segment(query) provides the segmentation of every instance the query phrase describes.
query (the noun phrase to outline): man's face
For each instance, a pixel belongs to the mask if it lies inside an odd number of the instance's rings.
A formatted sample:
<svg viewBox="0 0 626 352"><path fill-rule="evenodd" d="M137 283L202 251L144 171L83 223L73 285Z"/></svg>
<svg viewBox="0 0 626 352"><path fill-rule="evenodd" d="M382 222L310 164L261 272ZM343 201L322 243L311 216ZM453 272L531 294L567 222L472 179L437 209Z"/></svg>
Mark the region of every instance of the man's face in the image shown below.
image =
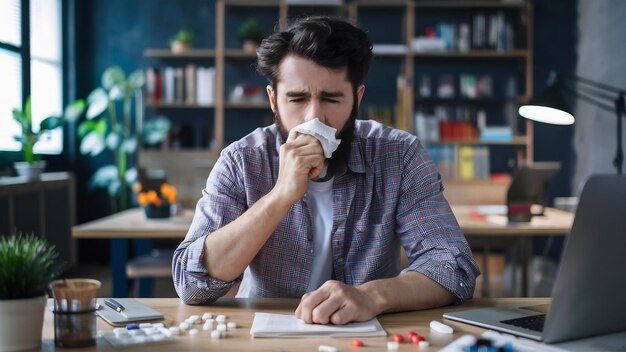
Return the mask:
<svg viewBox="0 0 626 352"><path fill-rule="evenodd" d="M347 68L333 69L321 66L310 60L294 55L287 55L281 62L279 66L279 78L275 92L270 85L267 89L272 109L277 117L277 122L283 135L283 142L288 132L294 127L317 117L323 123L336 129L338 138L343 128L351 117L355 116L364 92L363 84L358 88L356 96L356 104L351 82L347 79Z"/></svg>

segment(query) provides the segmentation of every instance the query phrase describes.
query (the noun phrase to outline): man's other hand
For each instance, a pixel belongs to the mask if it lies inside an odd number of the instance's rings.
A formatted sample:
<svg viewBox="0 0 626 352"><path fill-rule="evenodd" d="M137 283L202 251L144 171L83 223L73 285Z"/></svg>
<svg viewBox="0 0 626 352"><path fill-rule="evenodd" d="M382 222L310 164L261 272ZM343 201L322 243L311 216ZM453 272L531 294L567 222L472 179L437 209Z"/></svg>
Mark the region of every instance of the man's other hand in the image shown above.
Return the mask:
<svg viewBox="0 0 626 352"><path fill-rule="evenodd" d="M362 289L347 285L339 281L329 280L323 284L320 288L312 292L304 294L298 307L295 312L295 316L307 323L327 324L329 323L340 325L356 321L366 321L372 319L378 314L373 299Z"/></svg>

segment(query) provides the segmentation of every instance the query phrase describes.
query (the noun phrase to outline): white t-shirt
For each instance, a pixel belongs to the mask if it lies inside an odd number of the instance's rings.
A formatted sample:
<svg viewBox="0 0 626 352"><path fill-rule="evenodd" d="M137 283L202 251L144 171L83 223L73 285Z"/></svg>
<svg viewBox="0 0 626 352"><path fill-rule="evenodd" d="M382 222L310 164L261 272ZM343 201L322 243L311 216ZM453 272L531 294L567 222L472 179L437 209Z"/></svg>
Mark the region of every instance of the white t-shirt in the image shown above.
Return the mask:
<svg viewBox="0 0 626 352"><path fill-rule="evenodd" d="M310 292L315 290L332 277L333 266L332 261L331 239L333 202L332 188L333 184L333 177L330 180L322 182L309 181L309 187L305 198L310 213L313 226L313 261L312 272L307 291ZM246 269L236 297L241 298L252 297L252 292L254 292L252 273L249 267Z"/></svg>

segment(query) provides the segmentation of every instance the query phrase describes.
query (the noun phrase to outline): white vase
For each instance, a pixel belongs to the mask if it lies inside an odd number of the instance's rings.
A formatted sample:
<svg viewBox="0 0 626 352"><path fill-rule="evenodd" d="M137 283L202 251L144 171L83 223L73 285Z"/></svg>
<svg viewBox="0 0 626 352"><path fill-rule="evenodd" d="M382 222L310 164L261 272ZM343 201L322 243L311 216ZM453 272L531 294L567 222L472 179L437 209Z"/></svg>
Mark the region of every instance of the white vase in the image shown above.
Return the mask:
<svg viewBox="0 0 626 352"><path fill-rule="evenodd" d="M19 176L24 177L29 181L38 180L45 169L46 165L46 161L43 160L35 162L31 165L28 164L28 162L14 162L14 166Z"/></svg>
<svg viewBox="0 0 626 352"><path fill-rule="evenodd" d="M42 338L42 331L44 314L47 301L47 295L25 299L0 300L0 352L13 351L20 351L38 348L41 344Z"/></svg>

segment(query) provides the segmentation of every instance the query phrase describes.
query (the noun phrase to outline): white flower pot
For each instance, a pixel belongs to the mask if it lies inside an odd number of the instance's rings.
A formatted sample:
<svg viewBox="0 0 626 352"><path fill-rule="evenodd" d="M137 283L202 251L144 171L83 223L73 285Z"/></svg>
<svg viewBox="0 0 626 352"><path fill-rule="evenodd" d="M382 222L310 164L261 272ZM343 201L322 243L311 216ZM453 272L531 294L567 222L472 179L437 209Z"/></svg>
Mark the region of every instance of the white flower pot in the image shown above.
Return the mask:
<svg viewBox="0 0 626 352"><path fill-rule="evenodd" d="M29 350L37 348L41 345L43 321L47 299L47 295L25 299L0 300L0 352Z"/></svg>
<svg viewBox="0 0 626 352"><path fill-rule="evenodd" d="M30 181L34 180L38 180L45 169L46 165L46 161L38 161L30 165L26 162L14 162L14 166L19 176L24 177Z"/></svg>

